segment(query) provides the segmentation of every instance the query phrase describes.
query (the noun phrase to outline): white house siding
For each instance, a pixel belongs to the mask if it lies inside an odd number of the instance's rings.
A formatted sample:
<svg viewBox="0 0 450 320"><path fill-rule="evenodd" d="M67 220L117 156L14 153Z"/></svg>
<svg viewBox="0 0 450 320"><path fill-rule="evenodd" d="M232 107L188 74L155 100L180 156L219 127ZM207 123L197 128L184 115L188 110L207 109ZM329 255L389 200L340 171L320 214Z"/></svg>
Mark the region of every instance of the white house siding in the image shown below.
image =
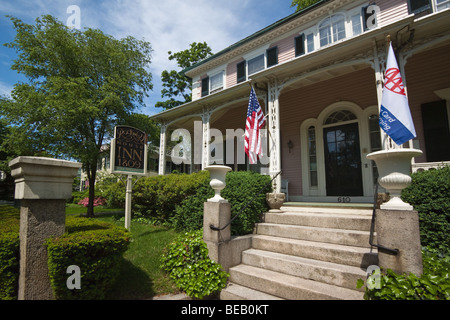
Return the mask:
<svg viewBox="0 0 450 320"><path fill-rule="evenodd" d="M380 13L378 21L378 25L381 27L391 23L395 22L404 18L408 16L408 7L407 0L379 0L375 1L376 5L380 7Z"/></svg>

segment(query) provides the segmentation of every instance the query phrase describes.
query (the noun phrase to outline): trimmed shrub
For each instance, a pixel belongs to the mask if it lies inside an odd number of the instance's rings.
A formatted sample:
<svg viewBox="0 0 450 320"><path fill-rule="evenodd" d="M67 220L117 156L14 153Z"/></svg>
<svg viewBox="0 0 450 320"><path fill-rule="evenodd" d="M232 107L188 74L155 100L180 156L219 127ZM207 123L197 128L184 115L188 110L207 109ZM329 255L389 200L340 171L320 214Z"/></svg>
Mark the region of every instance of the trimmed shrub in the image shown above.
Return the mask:
<svg viewBox="0 0 450 320"><path fill-rule="evenodd" d="M137 181L133 191L133 210L134 214L151 220L154 222L167 225L172 217L175 215L175 209L177 205L190 196L195 194L200 186L204 185L209 182L209 172L205 171L191 174L173 174L143 178Z"/></svg>
<svg viewBox="0 0 450 320"><path fill-rule="evenodd" d="M265 193L273 191L270 184L261 194L255 198L257 193L271 180L270 176L262 175L258 173L247 171L241 171L237 172L228 172L226 178L226 186L220 194L231 203L231 207L232 217L240 212L240 210L246 206L248 202L254 198L254 200L232 224L231 231L233 235L241 235L253 232L255 223L260 221L261 214L268 210ZM203 182L197 189L195 194L189 196L175 207L175 215L170 218L169 225L180 231L185 231L187 232L201 229L203 225L203 217L204 203L209 198L214 197L214 190L209 186L209 179Z"/></svg>
<svg viewBox="0 0 450 320"><path fill-rule="evenodd" d="M13 300L17 299L18 289L18 285L20 249L19 235L20 217L19 210L13 207L5 205L0 205L0 300Z"/></svg>
<svg viewBox="0 0 450 320"><path fill-rule="evenodd" d="M186 233L178 238L167 246L163 251L161 259L161 269L168 273L171 278L180 289L186 292L188 296L199 299L213 294L224 288L229 277L228 273L224 272L219 264L208 258L208 250L206 244L202 239L203 234L201 230L194 232Z"/></svg>
<svg viewBox="0 0 450 320"><path fill-rule="evenodd" d="M254 228L255 223L259 222L263 213L268 211L269 208L266 202L266 193L272 192L272 188L271 184L255 198L256 194L266 185L270 182L271 177L267 175L262 175L258 173L249 171L240 171L238 172L229 172L226 177L226 186L221 193L222 196L230 202L232 218L243 209L242 214L231 224L231 231L233 235L242 235L252 233ZM251 199L256 198L245 210L244 208Z"/></svg>
<svg viewBox="0 0 450 320"><path fill-rule="evenodd" d="M412 174L412 184L402 192L402 199L406 202L410 203L419 214L421 241L422 245L441 251L450 252L450 218L450 166L446 166L439 169L420 172Z"/></svg>
<svg viewBox="0 0 450 320"><path fill-rule="evenodd" d="M128 246L130 235L127 230L109 223L82 217L66 217L66 233L62 236L48 239L46 243L48 254L49 274L54 294L56 299L71 300L103 299L118 277L123 256ZM79 267L81 271L81 289L68 290L66 283L68 276L67 269L71 264Z"/></svg>

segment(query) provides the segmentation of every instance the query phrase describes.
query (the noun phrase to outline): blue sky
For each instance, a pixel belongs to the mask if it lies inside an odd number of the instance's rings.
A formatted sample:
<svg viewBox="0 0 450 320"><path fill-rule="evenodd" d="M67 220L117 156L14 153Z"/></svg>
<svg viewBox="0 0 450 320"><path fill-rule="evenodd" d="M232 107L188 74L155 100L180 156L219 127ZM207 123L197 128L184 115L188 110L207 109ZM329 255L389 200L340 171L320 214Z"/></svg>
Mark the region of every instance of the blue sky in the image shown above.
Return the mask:
<svg viewBox="0 0 450 320"><path fill-rule="evenodd" d="M162 100L160 95L161 87L160 75L163 70L177 70L176 64L168 59L168 51L176 52L188 48L190 43L206 41L215 53L286 16L296 11L290 6L291 0L137 0L103 0L99 1L85 0L0 0L0 95L8 95L16 82L27 80L9 68L16 57L15 50L3 47L4 43L13 41L15 34L11 21L4 15L11 15L31 24L42 14L52 14L65 24L71 15L67 10L69 6L76 5L80 8L81 28L98 28L116 38L131 36L149 41L153 49L151 71L153 75L154 88L146 102L146 107L141 109L142 113L152 115L162 110L153 107L156 102Z"/></svg>

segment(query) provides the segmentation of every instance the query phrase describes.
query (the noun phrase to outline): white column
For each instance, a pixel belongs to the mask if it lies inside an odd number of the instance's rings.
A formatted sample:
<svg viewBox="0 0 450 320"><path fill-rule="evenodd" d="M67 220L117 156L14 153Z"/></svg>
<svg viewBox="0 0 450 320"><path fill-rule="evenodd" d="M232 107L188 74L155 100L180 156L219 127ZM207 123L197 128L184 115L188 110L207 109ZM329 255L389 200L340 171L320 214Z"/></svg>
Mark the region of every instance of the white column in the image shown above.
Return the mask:
<svg viewBox="0 0 450 320"><path fill-rule="evenodd" d="M268 87L269 96L268 107L268 120L269 142L270 159L269 166L269 171L272 176L276 175L281 169L281 156L280 133L279 97L280 88L276 79L269 82ZM273 188L275 193L281 193L281 175L277 175L279 176L274 180Z"/></svg>
<svg viewBox="0 0 450 320"><path fill-rule="evenodd" d="M202 119L202 131L203 135L202 144L202 170L205 170L205 167L209 165L210 153L210 123L211 109L207 107L206 106L203 110Z"/></svg>
<svg viewBox="0 0 450 320"><path fill-rule="evenodd" d="M161 125L160 140L159 159L159 172L158 170L159 175L163 175L165 174L166 160L166 133L167 125L163 123Z"/></svg>

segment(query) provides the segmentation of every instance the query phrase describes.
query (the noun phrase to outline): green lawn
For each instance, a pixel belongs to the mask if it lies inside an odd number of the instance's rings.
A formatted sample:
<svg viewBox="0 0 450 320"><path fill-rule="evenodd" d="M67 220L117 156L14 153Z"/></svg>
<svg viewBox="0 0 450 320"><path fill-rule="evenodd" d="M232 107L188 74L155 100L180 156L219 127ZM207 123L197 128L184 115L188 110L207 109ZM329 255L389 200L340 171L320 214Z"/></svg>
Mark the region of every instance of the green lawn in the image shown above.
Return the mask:
<svg viewBox="0 0 450 320"><path fill-rule="evenodd" d="M174 231L166 228L136 222L132 221L130 229L132 236L132 240L125 254L120 276L117 280L115 286L108 295L107 299L150 299L154 296L172 293L178 293L179 291L169 277L160 270L160 258L163 248L169 243L175 239L178 234ZM124 214L124 209L107 209L100 207L96 207L94 211L96 219L123 226L124 222L117 221L112 217L116 214ZM86 208L78 205L69 204L66 209L66 215L86 215Z"/></svg>

